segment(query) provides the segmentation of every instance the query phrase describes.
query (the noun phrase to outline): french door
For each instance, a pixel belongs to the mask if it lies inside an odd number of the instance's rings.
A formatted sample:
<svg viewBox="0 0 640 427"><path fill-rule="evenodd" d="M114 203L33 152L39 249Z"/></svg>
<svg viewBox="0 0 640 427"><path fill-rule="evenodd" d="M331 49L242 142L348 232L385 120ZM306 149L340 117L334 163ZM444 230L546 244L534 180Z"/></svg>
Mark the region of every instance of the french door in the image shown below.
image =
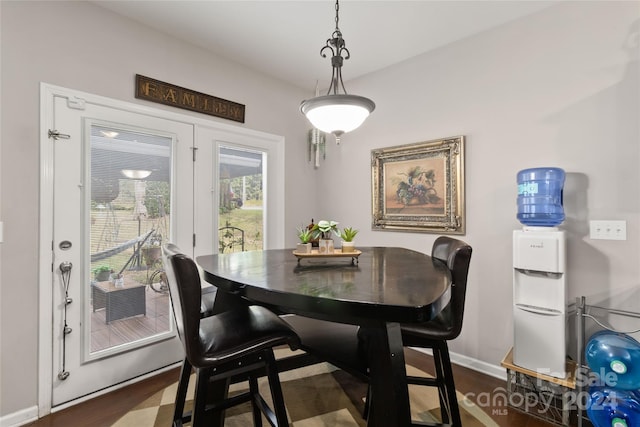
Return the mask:
<svg viewBox="0 0 640 427"><path fill-rule="evenodd" d="M55 407L180 361L183 354L172 322L169 296L159 254L161 244L168 241L175 242L188 253L192 253L193 219L193 125L133 110L126 105L111 105L103 100L85 99L67 94L49 93L44 102L50 103L51 113L46 124L52 162L49 168L51 187L50 212L42 212L42 221L51 231L50 253L51 311L52 330L51 405Z"/></svg>
<svg viewBox="0 0 640 427"><path fill-rule="evenodd" d="M172 323L168 294L161 264L157 257L160 245L170 240L191 256L221 251L281 248L284 244L284 137L267 134L43 84L41 90L40 312L39 412L42 416L134 378L139 377L180 361L183 353ZM245 231L244 239L225 240L223 228L227 224Z"/></svg>
<svg viewBox="0 0 640 427"><path fill-rule="evenodd" d="M195 176L196 224L195 255L229 252L282 248L284 244L284 163L283 138L244 129L235 130L215 128L204 125L197 128L197 156Z"/></svg>

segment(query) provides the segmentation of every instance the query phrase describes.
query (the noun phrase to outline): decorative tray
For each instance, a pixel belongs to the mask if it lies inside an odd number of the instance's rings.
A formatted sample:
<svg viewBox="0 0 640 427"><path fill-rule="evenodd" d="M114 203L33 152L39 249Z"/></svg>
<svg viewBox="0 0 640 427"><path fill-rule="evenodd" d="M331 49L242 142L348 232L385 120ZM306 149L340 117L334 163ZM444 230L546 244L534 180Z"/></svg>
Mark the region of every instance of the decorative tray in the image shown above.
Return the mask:
<svg viewBox="0 0 640 427"><path fill-rule="evenodd" d="M293 253L298 259L298 261L303 258L335 258L337 257L357 259L362 253L361 251L356 249L352 252L347 252L343 253L341 249L334 249L334 253L320 253L315 249L310 253L304 253L298 252L294 249Z"/></svg>

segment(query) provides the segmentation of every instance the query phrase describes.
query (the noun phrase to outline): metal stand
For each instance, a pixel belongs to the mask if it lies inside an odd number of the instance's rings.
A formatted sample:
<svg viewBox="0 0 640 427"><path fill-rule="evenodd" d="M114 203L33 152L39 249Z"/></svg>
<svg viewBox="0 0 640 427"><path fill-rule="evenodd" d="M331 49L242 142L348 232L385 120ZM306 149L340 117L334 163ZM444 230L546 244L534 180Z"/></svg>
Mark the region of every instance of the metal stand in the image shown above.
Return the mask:
<svg viewBox="0 0 640 427"><path fill-rule="evenodd" d="M585 368L584 361L584 341L585 321L584 312L586 304L586 298L582 296L576 299L578 321L577 330L577 376L582 380L577 381L576 388L577 396L583 396L583 389L584 387L582 378L586 378L582 374ZM582 427L583 413L582 405L578 404L577 407L577 426Z"/></svg>
<svg viewBox="0 0 640 427"><path fill-rule="evenodd" d="M620 333L634 333L639 331L627 332L619 331L602 324L590 314L588 312L589 308L599 309L611 314L640 319L640 313L631 311L615 309L609 307L605 307L586 304L586 296L576 297L577 313L577 360L578 364L577 368L581 376L577 376L582 380L577 381L576 388L577 396L583 396L584 387L583 380L588 375L589 367L585 365L584 357L585 343L585 318L591 318L600 326L605 329ZM582 402L577 402L577 426L582 427L583 423L583 407Z"/></svg>

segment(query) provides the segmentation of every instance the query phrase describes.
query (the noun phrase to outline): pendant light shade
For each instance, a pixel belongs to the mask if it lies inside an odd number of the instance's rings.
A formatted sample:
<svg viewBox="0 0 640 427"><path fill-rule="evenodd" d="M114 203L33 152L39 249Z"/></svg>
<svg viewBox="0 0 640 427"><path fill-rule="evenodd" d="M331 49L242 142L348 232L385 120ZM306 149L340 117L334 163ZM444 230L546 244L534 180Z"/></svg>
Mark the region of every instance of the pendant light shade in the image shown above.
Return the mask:
<svg viewBox="0 0 640 427"><path fill-rule="evenodd" d="M301 110L306 116L313 126L324 132L333 134L339 136L344 133L349 132L359 127L374 109L375 105L372 101L365 97L343 94L345 95L331 95L319 96L303 102L301 106Z"/></svg>
<svg viewBox="0 0 640 427"><path fill-rule="evenodd" d="M336 28L330 38L320 52L322 57L326 57L325 49L330 50L332 54L332 79L327 95L315 97L302 102L300 109L314 127L324 132L334 134L338 144L342 134L358 128L375 108L375 103L370 99L360 96L347 94L342 78L341 70L344 60L349 59L350 55L338 26L339 18L339 4L337 0L335 5L336 13ZM343 93L338 92L340 87Z"/></svg>
<svg viewBox="0 0 640 427"><path fill-rule="evenodd" d="M134 170L124 169L120 171L124 176L130 179L144 179L150 176L152 172L153 171L145 170Z"/></svg>

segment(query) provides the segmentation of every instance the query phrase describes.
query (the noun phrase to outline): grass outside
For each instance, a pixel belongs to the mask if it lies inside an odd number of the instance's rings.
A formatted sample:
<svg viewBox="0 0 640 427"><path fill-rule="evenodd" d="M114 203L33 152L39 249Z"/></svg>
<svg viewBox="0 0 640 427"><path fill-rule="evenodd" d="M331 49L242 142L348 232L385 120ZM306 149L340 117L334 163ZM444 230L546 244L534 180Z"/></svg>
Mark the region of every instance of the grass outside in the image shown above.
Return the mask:
<svg viewBox="0 0 640 427"><path fill-rule="evenodd" d="M168 232L169 216L154 219L142 218L139 223L136 217L134 218L131 210L108 210L104 208L92 209L91 216L91 254L95 254L118 246L140 235L144 235L152 230L163 235L164 240ZM139 264L136 258L126 265L134 253L134 246L108 257L91 263L91 271L103 265L109 267L114 273L118 273L127 265L127 273L135 280L145 284L147 280L147 266L141 257Z"/></svg>
<svg viewBox="0 0 640 427"><path fill-rule="evenodd" d="M133 217L132 210L108 210L103 207L92 210L91 217L91 253L93 254L115 247L140 235L144 235L152 229L162 234L164 244L168 235L169 216L154 219L144 218L139 221ZM262 202L250 200L245 203L243 208L235 209L220 215L219 222L221 227L228 225L240 228L245 231L245 250L263 250L263 217ZM133 254L134 246L110 257L91 263L92 270L100 266L107 266L118 274ZM147 278L147 269L143 259L141 259L139 271L131 271L130 267L139 267L130 263L127 267L128 273L132 275L134 279L144 283ZM137 260L134 260L133 264L137 264Z"/></svg>
<svg viewBox="0 0 640 427"><path fill-rule="evenodd" d="M263 216L262 201L257 201L249 200L239 209L233 209L219 216L219 227L230 226L237 227L245 231L245 250L249 251L254 250L263 250Z"/></svg>

